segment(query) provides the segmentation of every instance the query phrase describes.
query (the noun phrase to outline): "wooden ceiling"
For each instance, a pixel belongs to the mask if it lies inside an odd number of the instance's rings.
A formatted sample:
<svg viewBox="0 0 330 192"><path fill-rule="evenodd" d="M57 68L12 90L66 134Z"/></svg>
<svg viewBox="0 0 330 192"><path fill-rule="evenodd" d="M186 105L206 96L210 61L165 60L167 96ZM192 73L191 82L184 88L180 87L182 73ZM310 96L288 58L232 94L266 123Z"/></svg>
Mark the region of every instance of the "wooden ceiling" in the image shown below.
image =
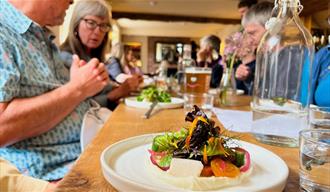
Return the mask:
<svg viewBox="0 0 330 192"><path fill-rule="evenodd" d="M305 16L315 14L313 13L318 12L329 9L328 10L329 17L330 15L330 0L301 0L301 4L305 7L304 8L302 12L302 15Z"/></svg>
<svg viewBox="0 0 330 192"><path fill-rule="evenodd" d="M111 4L112 8L113 18L117 19L120 18L126 18L136 20L172 21L170 22L181 21L204 23L236 24L240 24L240 17L237 10L237 5L240 0L106 0ZM300 0L304 8L302 14L304 16L312 15L317 12L328 9L330 10L330 0ZM268 0L273 2L275 0Z"/></svg>
<svg viewBox="0 0 330 192"><path fill-rule="evenodd" d="M237 10L237 5L239 0L108 0L112 7L113 18L126 18L138 20L170 21L173 22L177 21L181 21L203 23L210 23L233 24L240 24L240 18L239 14Z"/></svg>

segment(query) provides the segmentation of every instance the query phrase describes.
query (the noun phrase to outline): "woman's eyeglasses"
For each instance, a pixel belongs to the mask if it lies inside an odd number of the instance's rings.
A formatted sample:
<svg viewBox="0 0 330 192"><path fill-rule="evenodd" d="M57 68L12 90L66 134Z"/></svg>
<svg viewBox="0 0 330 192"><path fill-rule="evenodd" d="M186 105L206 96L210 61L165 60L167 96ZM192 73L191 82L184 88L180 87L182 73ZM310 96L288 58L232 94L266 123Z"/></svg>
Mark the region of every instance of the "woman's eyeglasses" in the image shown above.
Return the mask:
<svg viewBox="0 0 330 192"><path fill-rule="evenodd" d="M89 19L82 19L86 24L87 28L93 30L97 27L99 27L99 28L102 32L106 32L105 33L110 31L111 27L111 25L109 24L104 24L106 23L100 24L96 24L98 23L93 20Z"/></svg>

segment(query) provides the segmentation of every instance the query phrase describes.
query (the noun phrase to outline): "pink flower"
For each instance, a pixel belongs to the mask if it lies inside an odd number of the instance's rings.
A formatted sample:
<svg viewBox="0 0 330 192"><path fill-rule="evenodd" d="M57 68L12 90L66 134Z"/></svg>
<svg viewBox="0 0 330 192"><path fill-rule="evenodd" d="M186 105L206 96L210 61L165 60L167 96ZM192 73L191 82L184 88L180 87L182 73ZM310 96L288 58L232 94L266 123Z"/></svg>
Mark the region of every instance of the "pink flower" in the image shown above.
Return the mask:
<svg viewBox="0 0 330 192"><path fill-rule="evenodd" d="M234 59L234 63L238 62L240 58L242 58L247 55L253 53L256 47L254 46L252 41L251 38L249 38L247 34L240 32L235 32L227 37L225 40L226 45L224 51L224 58L228 68L232 59Z"/></svg>

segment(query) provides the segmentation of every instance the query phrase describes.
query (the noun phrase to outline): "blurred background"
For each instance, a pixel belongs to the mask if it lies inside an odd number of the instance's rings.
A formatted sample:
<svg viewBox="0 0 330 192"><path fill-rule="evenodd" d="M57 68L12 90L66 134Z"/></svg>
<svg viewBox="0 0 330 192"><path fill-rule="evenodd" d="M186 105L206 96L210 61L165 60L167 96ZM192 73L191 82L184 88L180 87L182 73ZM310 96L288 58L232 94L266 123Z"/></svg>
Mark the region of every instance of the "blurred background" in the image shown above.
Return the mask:
<svg viewBox="0 0 330 192"><path fill-rule="evenodd" d="M240 29L241 18L237 6L240 0L106 0L112 8L112 30L109 43L114 44L117 42L121 42L132 48L136 57L141 61L142 69L144 73L149 73L155 70L159 65L162 56L160 50L167 50L170 58L170 63L169 68L177 69L177 61L176 54L181 52L184 44L191 44L198 47L200 38L208 34L213 34L221 38L222 42L220 52L222 55L224 47L224 39L230 34ZM313 34L316 50L329 43L330 29L327 19L330 14L330 0L299 0L304 7L300 16L306 27ZM62 43L66 37L71 15L74 5L67 11L67 15L63 25L53 30L58 38L56 40L58 44ZM74 0L76 2L81 0Z"/></svg>

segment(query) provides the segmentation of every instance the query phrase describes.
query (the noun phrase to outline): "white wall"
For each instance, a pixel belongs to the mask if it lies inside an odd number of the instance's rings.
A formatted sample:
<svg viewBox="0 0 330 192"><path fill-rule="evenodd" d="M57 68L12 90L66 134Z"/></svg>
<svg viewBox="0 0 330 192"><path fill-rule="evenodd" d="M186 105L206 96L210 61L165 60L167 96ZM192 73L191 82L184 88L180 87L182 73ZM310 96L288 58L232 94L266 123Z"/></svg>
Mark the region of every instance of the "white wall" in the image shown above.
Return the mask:
<svg viewBox="0 0 330 192"><path fill-rule="evenodd" d="M66 14L64 22L60 27L59 30L59 37L58 35L59 40L57 40L61 43L63 43L65 40L68 34L70 21L72 16L73 11L75 6L78 1L82 1L80 0L74 0L73 6L72 4L66 12Z"/></svg>
<svg viewBox="0 0 330 192"><path fill-rule="evenodd" d="M124 35L147 36L151 36L176 37L186 37L190 38L197 39L196 43L199 43L199 39L205 35L214 34L221 38L222 42L220 51L222 54L225 44L225 38L232 33L239 30L240 25L227 25L212 23L208 23L206 24L202 23L180 22L169 22L147 21L136 20L124 19L118 19L117 22L121 29L121 34Z"/></svg>

